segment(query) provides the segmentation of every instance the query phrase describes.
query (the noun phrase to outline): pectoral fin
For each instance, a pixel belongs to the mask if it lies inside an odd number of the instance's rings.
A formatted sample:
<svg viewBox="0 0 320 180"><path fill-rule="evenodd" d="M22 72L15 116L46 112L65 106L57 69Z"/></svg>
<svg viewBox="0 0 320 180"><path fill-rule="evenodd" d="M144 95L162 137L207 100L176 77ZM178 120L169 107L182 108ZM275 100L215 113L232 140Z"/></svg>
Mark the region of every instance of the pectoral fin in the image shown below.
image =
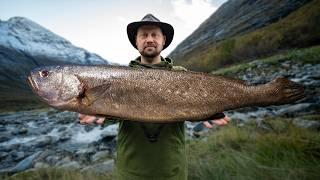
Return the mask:
<svg viewBox="0 0 320 180"><path fill-rule="evenodd" d="M111 85L111 83L107 83L100 85L86 90L85 95L85 99L84 103L89 106L97 100L103 98L103 97L106 92L110 87Z"/></svg>
<svg viewBox="0 0 320 180"><path fill-rule="evenodd" d="M100 98L102 98L105 92L110 88L111 85L112 84L107 82L97 86L90 88L81 77L75 74L75 75L80 82L82 87L82 90L78 97L79 101L81 101L81 103L87 106L89 106L94 103L94 102Z"/></svg>

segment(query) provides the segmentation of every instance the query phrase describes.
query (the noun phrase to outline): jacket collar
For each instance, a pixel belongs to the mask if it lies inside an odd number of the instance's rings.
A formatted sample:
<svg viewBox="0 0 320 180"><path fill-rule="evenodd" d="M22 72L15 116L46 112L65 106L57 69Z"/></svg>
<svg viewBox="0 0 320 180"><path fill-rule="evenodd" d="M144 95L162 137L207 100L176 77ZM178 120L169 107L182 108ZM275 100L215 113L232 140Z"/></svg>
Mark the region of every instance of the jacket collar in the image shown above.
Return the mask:
<svg viewBox="0 0 320 180"><path fill-rule="evenodd" d="M163 58L161 55L161 62L157 64L141 64L141 58L140 56L138 57L134 60L132 60L129 64L130 67L145 68L159 68L172 69L173 66L172 59L168 58Z"/></svg>

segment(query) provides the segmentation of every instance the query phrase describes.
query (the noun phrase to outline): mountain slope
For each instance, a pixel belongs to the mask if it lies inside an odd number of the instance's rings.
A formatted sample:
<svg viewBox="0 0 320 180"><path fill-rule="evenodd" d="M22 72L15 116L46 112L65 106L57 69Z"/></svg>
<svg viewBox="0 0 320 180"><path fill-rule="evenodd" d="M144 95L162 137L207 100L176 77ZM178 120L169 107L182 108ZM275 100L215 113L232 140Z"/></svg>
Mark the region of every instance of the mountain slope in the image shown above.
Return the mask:
<svg viewBox="0 0 320 180"><path fill-rule="evenodd" d="M212 16L202 23L200 27L179 45L177 47L169 56L169 57L173 58L176 64L184 66L192 70L205 71L209 71L215 68L217 68L213 62L215 57L207 57L207 55L216 50L216 47L218 43L224 40L241 35L247 34L261 28L283 19L289 14L298 9L310 1L282 0L278 1L274 0L270 1L258 0L254 1L250 0L242 0L236 1L230 0L219 8ZM228 46L229 44L224 45Z"/></svg>

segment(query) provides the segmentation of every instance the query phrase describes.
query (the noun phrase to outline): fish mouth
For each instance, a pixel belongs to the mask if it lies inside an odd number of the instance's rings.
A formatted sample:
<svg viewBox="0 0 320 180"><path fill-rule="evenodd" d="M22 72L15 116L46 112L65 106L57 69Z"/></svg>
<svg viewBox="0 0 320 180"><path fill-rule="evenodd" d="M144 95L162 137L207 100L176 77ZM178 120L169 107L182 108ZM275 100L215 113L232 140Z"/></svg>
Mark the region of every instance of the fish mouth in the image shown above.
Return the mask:
<svg viewBox="0 0 320 180"><path fill-rule="evenodd" d="M39 87L36 81L33 80L32 76L28 76L27 78L27 82L31 88L34 93L38 95L43 102L47 103L51 106L57 108L62 107L69 103L70 102L65 102L58 99L59 98L54 96L50 93L48 93L40 91Z"/></svg>
<svg viewBox="0 0 320 180"><path fill-rule="evenodd" d="M38 90L39 92L39 88L36 82L34 81L33 81L32 77L28 76L27 79L28 84L32 87L33 90L37 92Z"/></svg>

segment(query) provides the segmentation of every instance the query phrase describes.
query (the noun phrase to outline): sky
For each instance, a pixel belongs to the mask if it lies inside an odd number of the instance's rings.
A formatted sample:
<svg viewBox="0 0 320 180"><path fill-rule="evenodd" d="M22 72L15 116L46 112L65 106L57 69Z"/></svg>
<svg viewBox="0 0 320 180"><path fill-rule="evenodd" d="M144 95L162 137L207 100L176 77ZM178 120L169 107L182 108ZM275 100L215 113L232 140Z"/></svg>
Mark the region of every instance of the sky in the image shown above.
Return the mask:
<svg viewBox="0 0 320 180"><path fill-rule="evenodd" d="M150 13L156 16L161 21L171 24L175 30L174 38L170 46L162 52L162 56L166 56L181 42L196 29L204 21L220 7L226 0L137 0L133 1L127 0L53 0L0 0L0 20L4 21L9 19L10 17L19 16L25 17L37 23L71 42L74 45L85 49L98 55L111 62L121 64L128 64L129 61L139 56L138 51L132 47L127 37L126 28L129 23L136 21L140 21L146 14Z"/></svg>

